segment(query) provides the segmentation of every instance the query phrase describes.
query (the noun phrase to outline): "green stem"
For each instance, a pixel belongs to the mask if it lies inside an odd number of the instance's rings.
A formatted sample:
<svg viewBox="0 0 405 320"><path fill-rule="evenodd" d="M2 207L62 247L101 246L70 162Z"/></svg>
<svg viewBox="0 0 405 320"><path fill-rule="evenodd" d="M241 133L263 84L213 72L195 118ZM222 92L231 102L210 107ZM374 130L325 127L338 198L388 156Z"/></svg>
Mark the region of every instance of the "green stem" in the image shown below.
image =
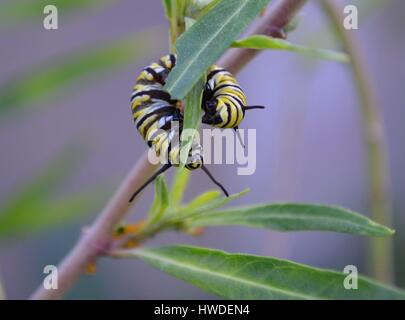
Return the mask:
<svg viewBox="0 0 405 320"><path fill-rule="evenodd" d="M372 90L372 86L369 81L369 77L356 41L353 37L351 32L346 30L343 25L343 17L333 3L329 0L321 0L321 4L323 9L348 55L350 56L354 80L358 89L360 101L361 99L360 109L363 125L364 136L367 152L367 162L370 187L370 207L372 219L382 224L390 226L392 223L392 216L391 201L389 193L389 174L383 128L383 122L381 118L377 101ZM371 240L370 247L370 263L372 275L378 280L390 283L394 282L393 251L393 244L391 238L375 238Z"/></svg>
<svg viewBox="0 0 405 320"><path fill-rule="evenodd" d="M184 0L173 0L171 3L171 8L172 16L170 19L170 52L174 54L176 50L175 46L177 38L185 31L184 12L185 8L185 4Z"/></svg>

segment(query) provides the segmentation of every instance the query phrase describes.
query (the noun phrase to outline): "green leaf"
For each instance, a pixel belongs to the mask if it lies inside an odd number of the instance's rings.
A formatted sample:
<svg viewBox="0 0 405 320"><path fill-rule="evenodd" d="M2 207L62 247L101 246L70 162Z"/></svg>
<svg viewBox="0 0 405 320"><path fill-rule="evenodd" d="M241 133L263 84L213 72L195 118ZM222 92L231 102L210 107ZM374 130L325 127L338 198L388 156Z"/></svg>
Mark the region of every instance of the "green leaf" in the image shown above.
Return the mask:
<svg viewBox="0 0 405 320"><path fill-rule="evenodd" d="M270 0L245 1L247 0L223 0L198 21L178 39L176 46L178 54L178 61L176 66L170 74L165 87L169 91L173 98L182 100L190 90L199 80L203 74L221 55L231 44L246 28L265 6Z"/></svg>
<svg viewBox="0 0 405 320"><path fill-rule="evenodd" d="M253 227L266 228L281 231L304 231L311 230L330 231L371 236L387 236L392 235L394 231L371 220L366 217L347 209L329 206L309 204L301 204L285 203L283 204L272 204L255 206L244 208L237 208L214 212L210 212L193 216L191 220L191 225L195 227L200 226L244 225Z"/></svg>
<svg viewBox="0 0 405 320"><path fill-rule="evenodd" d="M187 217L201 214L202 213L209 212L223 206L229 202L240 197L251 191L247 188L242 191L242 192L235 194L231 195L228 197L222 197L214 198L210 201L208 201L204 204L202 203L198 207L191 204L195 201L201 201L201 199L197 200L197 198L189 204L190 208L186 209L187 207L181 210L185 214L183 215L182 213L182 217L187 216Z"/></svg>
<svg viewBox="0 0 405 320"><path fill-rule="evenodd" d="M182 211L187 212L191 212L203 206L205 206L209 204L214 202L216 200L221 196L221 192L217 190L212 190L203 193L196 197L183 208L182 207Z"/></svg>
<svg viewBox="0 0 405 320"><path fill-rule="evenodd" d="M171 19L173 15L172 8L172 4L173 0L163 0L163 4L165 11L166 16L169 21Z"/></svg>
<svg viewBox="0 0 405 320"><path fill-rule="evenodd" d="M59 15L76 11L80 11L87 8L104 6L108 4L112 4L118 0L55 0L51 1L45 0L37 0L23 1L9 0L8 2L2 3L2 7L0 13L0 25L7 24L11 24L15 25L18 23L23 23L33 19L42 23L42 21L45 16L43 12L45 6L51 4L57 7Z"/></svg>
<svg viewBox="0 0 405 320"><path fill-rule="evenodd" d="M79 149L70 146L55 159L52 162L47 168L35 178L21 191L20 191L0 209L0 238L42 231L51 227L60 226L92 212L97 209L101 199L104 198L104 190L98 189L86 190L79 194L68 196L64 196L63 199L54 199L49 197L49 194L56 189L76 170L79 160L78 153Z"/></svg>
<svg viewBox="0 0 405 320"><path fill-rule="evenodd" d="M295 45L285 40L266 36L262 35L254 35L241 40L235 41L232 45L232 47L237 48L247 48L260 50L265 49L269 49L289 51L295 52L307 55L311 57L316 58L328 60L332 60L344 63L349 63L350 59L347 54L334 51L330 50L307 47L299 45Z"/></svg>
<svg viewBox="0 0 405 320"><path fill-rule="evenodd" d="M405 291L392 287L384 285L363 276L358 276L358 290L348 290L344 288L344 281L347 275L336 271L324 270L280 259L243 254L230 254L222 251L205 248L186 246L168 246L168 247L137 249L116 253L120 257L138 257L155 267L175 277L185 281L208 292L220 297L230 299L405 299Z"/></svg>
<svg viewBox="0 0 405 320"><path fill-rule="evenodd" d="M84 217L98 209L102 199L100 190L89 190L76 195L70 196L57 200L44 200L38 199L20 206L15 206L0 214L0 239L36 233L52 228L60 227Z"/></svg>
<svg viewBox="0 0 405 320"><path fill-rule="evenodd" d="M171 203L176 207L180 205L186 188L190 177L190 172L188 169L184 168L178 168L174 177L170 198L171 199Z"/></svg>
<svg viewBox="0 0 405 320"><path fill-rule="evenodd" d="M150 224L154 224L160 220L166 211L169 205L169 193L167 185L163 175L159 175L155 180L155 197L154 202L148 215L148 220Z"/></svg>
<svg viewBox="0 0 405 320"><path fill-rule="evenodd" d="M197 137L198 133L198 129L201 122L202 110L201 106L202 104L202 99L203 91L205 87L206 78L204 75L193 87L186 97L186 107L184 113L184 118L183 129L181 137L180 154L180 168L184 167L187 161L190 149L194 141L198 142L201 140ZM186 26L187 30L193 26L195 22L195 20L191 18L185 18Z"/></svg>
<svg viewBox="0 0 405 320"><path fill-rule="evenodd" d="M186 17L184 18L186 30L190 28L196 21L194 18Z"/></svg>
<svg viewBox="0 0 405 320"><path fill-rule="evenodd" d="M39 67L34 70L30 70L15 79L3 84L0 88L0 114L11 109L26 107L32 103L36 103L56 94L62 92L71 85L75 85L76 88L81 88L90 82L85 82L90 76L101 75L111 75L107 72L134 63L137 59L141 59L147 57L160 46L160 33L154 30L147 30L125 38L120 40L116 40L105 45L97 47L92 46L72 53L67 56L48 63Z"/></svg>
<svg viewBox="0 0 405 320"><path fill-rule="evenodd" d="M180 167L184 167L187 161L190 149L194 141L198 142L201 140L197 137L198 135L198 131L201 121L202 111L201 104L203 91L205 84L205 77L202 77L196 84L189 93L186 98L186 107L184 113L184 120L183 129L181 137L180 162Z"/></svg>

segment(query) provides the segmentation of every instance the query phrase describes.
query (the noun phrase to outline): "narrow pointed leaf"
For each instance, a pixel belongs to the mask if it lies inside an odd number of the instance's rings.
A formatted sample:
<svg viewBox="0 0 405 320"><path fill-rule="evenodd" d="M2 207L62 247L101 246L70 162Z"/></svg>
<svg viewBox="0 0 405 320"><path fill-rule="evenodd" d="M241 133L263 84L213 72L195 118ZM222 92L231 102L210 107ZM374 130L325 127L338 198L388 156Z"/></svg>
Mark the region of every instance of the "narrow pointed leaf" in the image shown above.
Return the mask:
<svg viewBox="0 0 405 320"><path fill-rule="evenodd" d="M162 0L165 11L166 16L169 21L171 20L169 19L171 19L173 15L172 8L172 1L175 1L173 0Z"/></svg>
<svg viewBox="0 0 405 320"><path fill-rule="evenodd" d="M295 45L285 40L266 36L262 35L255 35L244 39L236 41L232 45L232 47L237 48L247 48L261 50L266 49L281 50L295 52L307 55L311 57L316 58L328 60L332 60L344 63L351 62L347 54L330 50L315 48L307 47L299 45Z"/></svg>
<svg viewBox="0 0 405 320"><path fill-rule="evenodd" d="M180 168L184 168L185 164L187 163L188 155L194 141L199 142L198 131L201 122L202 110L201 106L202 104L202 94L205 87L206 77L202 76L198 82L193 86L191 90L187 95L185 100L186 102L186 106L184 112L184 120L183 129L181 137L180 162ZM190 28L195 24L195 20L191 18L186 18L186 31Z"/></svg>
<svg viewBox="0 0 405 320"><path fill-rule="evenodd" d="M79 194L66 196L61 199L53 199L50 195L54 190L61 186L66 179L74 172L77 167L79 159L78 150L73 146L69 146L56 158L36 177L29 182L26 187L22 188L5 203L0 210L0 238L25 234L31 234L51 227L60 226L76 219L83 217L97 209L100 202L104 197L105 190L99 188L86 190Z"/></svg>
<svg viewBox="0 0 405 320"><path fill-rule="evenodd" d="M208 191L201 194L195 198L183 208L182 207L182 211L186 212L190 212L203 206L205 206L211 203L216 200L221 196L221 192L217 190L211 190L213 191Z"/></svg>
<svg viewBox="0 0 405 320"><path fill-rule="evenodd" d="M57 228L68 224L85 217L94 212L98 209L104 197L102 195L107 193L103 190L88 190L79 194L71 196L66 196L62 199L42 201L40 200L27 204L24 208L20 207L0 213L0 239L25 235L29 235L43 231L52 228Z"/></svg>
<svg viewBox="0 0 405 320"><path fill-rule="evenodd" d="M344 286L344 281L347 275L336 271L324 270L280 259L243 254L230 254L222 251L199 247L183 246L170 246L150 249L140 249L118 252L115 256L122 257L138 257L155 267L175 277L185 281L208 292L220 297L230 299L405 299L405 292L401 290L381 284L363 276L358 276L358 290L347 290Z"/></svg>
<svg viewBox="0 0 405 320"><path fill-rule="evenodd" d="M198 81L211 64L212 65L231 44L246 28L251 23L264 7L268 4L269 0L245 1L247 0L222 0L211 10L199 20L179 38L176 45L178 56L178 62L169 76L165 87L171 94L173 98L179 99L183 99L190 90Z"/></svg>
<svg viewBox="0 0 405 320"><path fill-rule="evenodd" d="M220 197L214 198L210 201L207 201L205 204L201 203L201 205L197 207L198 206L191 205L191 208L188 210L184 210L184 216L188 216L187 217L197 215L208 212L211 212L216 209L223 206L231 201L240 197L251 191L247 188L245 189L239 193L231 195L228 197Z"/></svg>
<svg viewBox="0 0 405 320"><path fill-rule="evenodd" d="M227 209L227 210L206 212L202 214L193 216L191 220L191 225L195 227L206 226L241 225L262 228L267 228L280 231L306 231L310 230L329 231L371 236L387 236L392 235L394 231L369 219L364 216L350 210L338 207L321 205L284 203L285 204L272 204L255 206L244 208Z"/></svg>
<svg viewBox="0 0 405 320"><path fill-rule="evenodd" d="M30 70L14 79L0 85L0 115L4 112L27 106L53 96L58 93L61 93L72 85L76 86L91 76L103 74L107 75L107 72L129 64L133 64L137 60L148 56L152 52L159 48L159 40L160 33L154 30L148 30L125 38L120 40L116 40L104 46L84 48L70 54L66 57L60 58L39 67L34 70Z"/></svg>
<svg viewBox="0 0 405 320"><path fill-rule="evenodd" d="M193 141L199 142L198 131L201 122L202 110L201 105L202 95L205 84L205 77L201 78L188 94L186 98L186 107L184 113L184 122L181 140L180 167L184 167L187 162L188 157L191 146L192 148Z"/></svg>

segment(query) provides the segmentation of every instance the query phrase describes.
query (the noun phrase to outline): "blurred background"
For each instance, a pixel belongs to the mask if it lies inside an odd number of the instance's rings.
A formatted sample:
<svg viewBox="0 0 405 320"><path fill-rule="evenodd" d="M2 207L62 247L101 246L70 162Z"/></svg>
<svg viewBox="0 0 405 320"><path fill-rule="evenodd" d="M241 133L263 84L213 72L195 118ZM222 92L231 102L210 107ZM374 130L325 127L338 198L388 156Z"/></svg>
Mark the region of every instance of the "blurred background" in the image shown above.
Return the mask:
<svg viewBox="0 0 405 320"><path fill-rule="evenodd" d="M167 22L161 0L52 1L59 8L59 30L44 30L42 10L47 1L0 0L0 274L8 299L26 299L42 281L44 265L58 263L76 241L85 226L90 223L107 202L109 197L147 146L133 126L130 112L129 97L133 83L141 68L168 52ZM234 194L249 186L252 192L232 203L238 205L277 201L312 202L344 206L368 215L368 185L358 97L349 66L336 62L315 60L295 53L268 51L261 54L237 77L252 105L260 104L269 106L266 110L249 113L241 127L257 129L257 169L253 176L238 176L235 165L210 165L212 171ZM396 284L405 287L405 251L400 249L405 240L405 127L402 123L405 113L403 106L405 73L403 35L405 2L400 0L354 0L336 2L341 8L345 4L359 4L359 31L351 31L358 42L383 114L388 143L394 215ZM281 233L237 227L208 229L199 239L175 233L160 235L148 244L188 243L231 251L274 256L316 266L341 270L348 264L356 265L360 273L368 274L366 238L325 232ZM100 259L96 275L83 276L66 298L74 299L197 299L214 297L148 266L141 261ZM298 28L288 38L294 43L332 49L340 49L316 0L310 2L301 13ZM213 187L202 172L193 172L185 201ZM149 187L135 205L128 220L140 218L146 213L153 198L153 188ZM173 171L166 176L171 180Z"/></svg>

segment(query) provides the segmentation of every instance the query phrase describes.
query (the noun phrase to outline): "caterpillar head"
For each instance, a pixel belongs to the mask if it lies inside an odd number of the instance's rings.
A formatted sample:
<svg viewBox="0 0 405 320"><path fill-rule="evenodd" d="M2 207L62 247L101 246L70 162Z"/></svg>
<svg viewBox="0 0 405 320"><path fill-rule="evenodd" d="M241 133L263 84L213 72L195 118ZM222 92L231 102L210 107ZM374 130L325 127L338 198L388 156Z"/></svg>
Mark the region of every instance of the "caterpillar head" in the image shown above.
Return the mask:
<svg viewBox="0 0 405 320"><path fill-rule="evenodd" d="M212 98L214 99L209 100L206 102L204 107L205 115L213 117L217 111L218 103L219 103L217 99L216 98Z"/></svg>
<svg viewBox="0 0 405 320"><path fill-rule="evenodd" d="M213 125L215 125L221 123L221 118L219 114L218 106L219 102L216 98L207 101L204 106L204 114L202 118L202 122L206 124Z"/></svg>
<svg viewBox="0 0 405 320"><path fill-rule="evenodd" d="M193 170L201 168L203 166L203 162L202 149L201 145L195 142L194 142L189 152L185 167L190 170Z"/></svg>

